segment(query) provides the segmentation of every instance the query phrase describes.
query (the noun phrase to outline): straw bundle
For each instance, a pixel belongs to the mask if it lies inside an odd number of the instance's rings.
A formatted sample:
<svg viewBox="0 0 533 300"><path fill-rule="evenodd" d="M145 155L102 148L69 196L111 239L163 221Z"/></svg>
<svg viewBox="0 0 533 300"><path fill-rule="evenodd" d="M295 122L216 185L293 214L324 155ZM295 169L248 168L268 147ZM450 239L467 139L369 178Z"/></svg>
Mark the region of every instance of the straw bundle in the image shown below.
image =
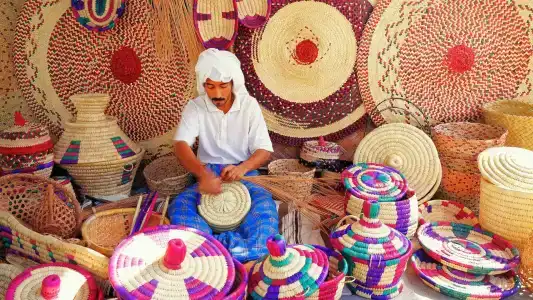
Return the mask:
<svg viewBox="0 0 533 300"><path fill-rule="evenodd" d="M485 121L486 123L503 127L509 130L509 134L506 141L506 146L513 146L533 150L533 103L524 101L514 100L504 100L490 103L483 106L483 110Z"/></svg>
<svg viewBox="0 0 533 300"><path fill-rule="evenodd" d="M533 229L528 239L523 248L521 255L521 262L519 270L519 275L524 286L533 292Z"/></svg>

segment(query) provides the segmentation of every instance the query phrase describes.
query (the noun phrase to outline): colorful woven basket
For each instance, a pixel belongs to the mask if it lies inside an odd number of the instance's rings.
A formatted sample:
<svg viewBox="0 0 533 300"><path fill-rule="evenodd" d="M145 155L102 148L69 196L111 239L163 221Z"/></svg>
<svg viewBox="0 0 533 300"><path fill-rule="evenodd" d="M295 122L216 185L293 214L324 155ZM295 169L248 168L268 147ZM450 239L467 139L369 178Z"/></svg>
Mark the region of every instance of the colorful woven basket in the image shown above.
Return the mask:
<svg viewBox="0 0 533 300"><path fill-rule="evenodd" d="M199 201L198 212L205 220L214 231L218 233L227 231L231 231L239 227L250 211L251 205L251 198L248 190L246 186L239 182L234 182L230 183L222 183L222 193L215 195L202 195Z"/></svg>
<svg viewBox="0 0 533 300"><path fill-rule="evenodd" d="M235 52L241 62L248 90L259 101L272 138L276 142L299 147L304 141L316 139L321 136L329 140L338 140L353 133L364 124L363 118L365 111L359 96L355 68L358 41L362 33L363 28L372 10L372 5L366 0L334 1L336 0L308 1L278 0L271 3L271 16L265 25L258 29L240 28L235 45Z"/></svg>
<svg viewBox="0 0 533 300"><path fill-rule="evenodd" d="M194 26L195 26L198 38L205 48L216 48L220 50L228 50L232 45L238 32L238 22L237 5L236 1L230 0L213 1L207 0L194 0L193 10Z"/></svg>
<svg viewBox="0 0 533 300"><path fill-rule="evenodd" d="M318 291L320 285L325 281L328 274L329 264L327 255L323 252L309 245L296 245L288 246L282 236L278 234L267 239L267 246L269 254L256 262L250 271L249 294L252 299L303 299L312 295Z"/></svg>
<svg viewBox="0 0 533 300"><path fill-rule="evenodd" d="M435 290L447 296L462 300L477 299L504 299L517 293L520 285L519 280L514 271L509 272L501 275L475 275L452 269L435 261L421 249L414 253L411 259L411 264L418 275L425 284Z"/></svg>
<svg viewBox="0 0 533 300"><path fill-rule="evenodd" d="M414 2L403 0L379 0L364 32L358 53L357 70L362 97L367 111L372 111L381 101L395 97L409 100L422 109L429 118L431 124L462 121L477 121L482 117L481 105L506 97L510 98L532 94L533 87L524 87L529 81L533 56L532 38L526 25L529 21L529 10L533 8L533 3L518 1L481 1L471 4L466 12L461 1ZM390 110L372 116L378 126L395 118ZM501 24L500 14L506 15L508 22ZM479 20L483 20L485 26L478 26Z"/></svg>
<svg viewBox="0 0 533 300"><path fill-rule="evenodd" d="M44 236L27 228L9 213L0 211L0 238L3 246L13 253L23 256L30 257L34 260L42 263L53 262L63 262L75 264L84 268L100 278L104 279L108 277L108 267L109 259L103 255L92 250L78 245L67 243L50 236Z"/></svg>
<svg viewBox="0 0 533 300"><path fill-rule="evenodd" d="M109 272L110 280L120 299L160 299L184 298L193 299L224 299L231 289L235 279L235 266L229 253L215 238L195 229L179 226L168 225L146 230L124 240L116 249L110 261Z"/></svg>
<svg viewBox="0 0 533 300"><path fill-rule="evenodd" d="M483 108L484 118L486 123L503 127L509 130L509 134L506 141L506 145L509 146L518 147L533 150L533 103L524 101L514 100L503 100L487 104Z"/></svg>
<svg viewBox="0 0 533 300"><path fill-rule="evenodd" d="M114 250L124 238L128 237L131 231L132 224L136 209L134 208L126 208L122 209L112 209L96 213L84 221L81 231L82 237L87 243L87 247L92 249L109 257L113 255ZM162 217L159 215L153 214L145 227L155 226L159 225ZM165 218L164 224L170 224L169 220Z"/></svg>
<svg viewBox="0 0 533 300"><path fill-rule="evenodd" d="M326 299L337 300L341 299L343 290L345 283L348 270L348 264L344 257L339 252L319 245L313 245L314 248L327 254L329 261L329 267L327 279L319 286L319 290L305 299L318 300Z"/></svg>
<svg viewBox="0 0 533 300"><path fill-rule="evenodd" d="M100 1L96 4L90 0L73 0L72 3L73 14L77 21L88 30L100 32L114 28L118 19L125 13L125 4L126 0L108 0Z"/></svg>
<svg viewBox="0 0 533 300"><path fill-rule="evenodd" d="M512 246L508 241L501 237L477 227L464 224L448 222L430 222L421 226L418 231L418 238L423 248L431 257L444 265L454 269L473 274L488 275L493 275L502 274L517 267L520 259L518 249Z"/></svg>
<svg viewBox="0 0 533 300"><path fill-rule="evenodd" d="M268 175L288 176L296 178L314 178L316 169L304 166L305 165L300 164L298 159L280 159L272 161L268 165ZM310 197L312 192L313 187L312 184L304 182L287 182L285 185L285 190L294 192L295 195L299 195L302 199L306 199Z"/></svg>
<svg viewBox="0 0 533 300"><path fill-rule="evenodd" d="M394 168L379 164L369 163L359 163L348 168L341 174L341 180L344 184L346 191L345 197L347 202L346 212L349 214L359 216L363 209L364 203L369 200L377 200L380 204L380 209L378 217L385 225L394 228L408 237L413 237L418 226L418 203L416 195L414 191L409 189L406 178L398 171Z"/></svg>
<svg viewBox="0 0 533 300"><path fill-rule="evenodd" d="M51 175L53 164L53 144L48 131L44 126L38 124L26 122L20 113L16 111L15 116L15 125L12 127L0 132L0 175L19 173L28 173L48 177Z"/></svg>
<svg viewBox="0 0 533 300"><path fill-rule="evenodd" d="M533 293L533 229L530 236L528 240L524 245L521 254L521 259L519 271L519 275L523 285Z"/></svg>
<svg viewBox="0 0 533 300"><path fill-rule="evenodd" d="M104 300L103 295L91 274L85 270L75 265L64 263L53 263L33 267L27 269L13 280L9 286L6 295L6 300L26 299L30 300L45 299L45 300L58 299L93 300Z"/></svg>
<svg viewBox="0 0 533 300"><path fill-rule="evenodd" d="M272 0L243 0L239 1L236 1L237 7L238 17L240 24L252 29L261 27L267 22L270 16L271 10L271 4Z"/></svg>
<svg viewBox="0 0 533 300"><path fill-rule="evenodd" d="M326 169L328 169L328 166L334 166L340 158L342 154L342 150L341 146L333 142L325 142L322 136L317 142L316 140L304 142L300 151L300 162L305 165L311 167L316 167Z"/></svg>
<svg viewBox="0 0 533 300"><path fill-rule="evenodd" d="M174 155L168 156L161 157L153 161L143 169L143 174L151 191L156 191L161 195L176 195L182 192L187 187L193 183L194 177L184 167L180 165L176 157Z"/></svg>
<svg viewBox="0 0 533 300"><path fill-rule="evenodd" d="M24 270L25 269L18 266L15 266L10 264L0 263L0 299L4 300L5 298L6 292L11 281L16 278L16 276L23 272Z"/></svg>
<svg viewBox="0 0 533 300"><path fill-rule="evenodd" d="M234 262L236 272L235 273L235 280L233 286L230 291L230 292L226 297L226 299L239 300L245 300L247 295L248 277L248 273L244 265L235 259L233 259L233 264Z"/></svg>
<svg viewBox="0 0 533 300"><path fill-rule="evenodd" d="M349 285L355 293L366 298L372 298L387 299L396 296L402 288L401 278L407 266L407 262L411 254L412 248L411 242L401 233L385 225L378 219L380 205L375 199L364 202L362 218L351 224L341 226L331 234L330 239L333 247L342 253L349 263L349 270L348 274L354 277L355 281Z"/></svg>
<svg viewBox="0 0 533 300"><path fill-rule="evenodd" d="M430 137L421 130L409 124L397 123L384 125L374 130L363 139L356 150L354 157L354 163L378 163L387 165L396 169L402 173L406 178L411 188L416 191L418 197L419 205L431 199L436 192L440 184L442 177L442 169L437 150Z"/></svg>
<svg viewBox="0 0 533 300"><path fill-rule="evenodd" d="M419 206L419 216L420 214L419 223L422 225L428 222L439 222L443 221L448 222L460 223L472 226L479 226L478 218L476 216L469 208L457 202L445 200L431 200Z"/></svg>

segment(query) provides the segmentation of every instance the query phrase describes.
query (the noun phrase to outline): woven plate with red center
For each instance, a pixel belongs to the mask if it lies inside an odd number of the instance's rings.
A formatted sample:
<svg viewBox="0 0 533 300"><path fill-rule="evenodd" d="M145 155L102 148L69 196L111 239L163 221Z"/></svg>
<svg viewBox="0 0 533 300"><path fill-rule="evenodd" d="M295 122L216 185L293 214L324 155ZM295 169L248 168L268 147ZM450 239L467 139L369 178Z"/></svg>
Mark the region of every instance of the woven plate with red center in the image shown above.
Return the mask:
<svg viewBox="0 0 533 300"><path fill-rule="evenodd" d="M358 122L365 113L359 94L355 69L358 41L362 34L363 27L372 10L372 5L366 0L335 1L331 0L311 1L299 1L280 0L272 2L270 19L262 28L254 30L242 27L235 43L235 52L241 61L248 90L259 102L263 109L263 113L273 139L278 142L290 145L299 145L306 140L315 139L322 136L328 140L338 140L355 131L362 122Z"/></svg>
<svg viewBox="0 0 533 300"><path fill-rule="evenodd" d="M531 94L533 87L531 67L533 58L532 37L529 32L533 6L532 1L502 0L480 0L465 2L460 0L442 1L383 0L379 1L364 33L358 55L358 73L362 97L368 111L373 110L380 102L395 97L406 99L420 107L433 123L460 121L475 121L481 118L481 105L503 98L508 99ZM393 120L394 116L389 110L372 115L373 121L379 125Z"/></svg>

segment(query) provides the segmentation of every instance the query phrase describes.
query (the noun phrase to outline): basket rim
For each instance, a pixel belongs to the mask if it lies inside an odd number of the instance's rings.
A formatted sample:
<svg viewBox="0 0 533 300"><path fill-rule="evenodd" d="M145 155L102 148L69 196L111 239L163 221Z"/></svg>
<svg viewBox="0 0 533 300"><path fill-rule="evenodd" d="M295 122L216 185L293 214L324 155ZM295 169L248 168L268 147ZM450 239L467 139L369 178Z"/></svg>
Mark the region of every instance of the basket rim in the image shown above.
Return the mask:
<svg viewBox="0 0 533 300"><path fill-rule="evenodd" d="M491 125L482 123L464 122L454 122L450 123L445 123L436 125L432 128L433 134L432 134L434 139L439 137L452 138L454 141L484 142L496 141L500 139L509 132L506 128L499 126ZM469 138L462 136L446 134L447 131L450 127L458 125L462 128L466 128L466 126L473 126L482 128L493 129L498 131L499 135L487 139Z"/></svg>
<svg viewBox="0 0 533 300"><path fill-rule="evenodd" d="M504 99L506 100L501 100L485 104L482 108L485 113L490 113L497 114L502 116L509 117L524 119L529 119L533 120L533 103L524 101L521 101L517 99ZM511 113L508 112L508 108L516 107L519 106L529 107L532 111L532 115L526 115Z"/></svg>
<svg viewBox="0 0 533 300"><path fill-rule="evenodd" d="M165 183L170 181L175 180L186 178L192 175L182 164L181 165L175 156L171 155L166 155L156 159L150 163L145 167L143 171L143 175L147 181L149 181L154 184L158 184ZM157 164L154 163L168 160L172 160L170 158L174 158L173 160L176 160L177 165L182 167L185 171L185 174L180 175L171 177L169 177L159 180L157 180L150 178L146 175L149 175L148 172L152 171L152 168L156 169Z"/></svg>

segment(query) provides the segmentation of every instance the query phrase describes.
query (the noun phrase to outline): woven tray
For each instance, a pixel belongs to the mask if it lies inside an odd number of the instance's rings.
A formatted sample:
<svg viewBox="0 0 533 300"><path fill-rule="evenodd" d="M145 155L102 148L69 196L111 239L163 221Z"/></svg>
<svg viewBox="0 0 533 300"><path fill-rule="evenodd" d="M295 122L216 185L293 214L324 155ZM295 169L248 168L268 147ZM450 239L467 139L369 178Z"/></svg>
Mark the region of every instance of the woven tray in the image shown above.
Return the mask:
<svg viewBox="0 0 533 300"><path fill-rule="evenodd" d="M142 172L151 191L156 191L161 195L176 195L182 192L187 187L193 183L194 178L184 167L180 165L176 157L173 155L159 158L150 163Z"/></svg>
<svg viewBox="0 0 533 300"><path fill-rule="evenodd" d="M483 230L478 227L474 227L463 224L447 222L432 222L422 225L418 231L418 238L423 248L432 258L445 265L454 269L474 274L486 275L484 274L493 275L502 274L515 268L519 262L519 254L518 249L514 247L506 240L499 236Z"/></svg>
<svg viewBox="0 0 533 300"><path fill-rule="evenodd" d="M419 216L420 214L419 223L422 225L428 222L449 222L460 223L472 226L478 226L479 224L478 219L474 213L467 207L457 202L445 200L431 200L419 206Z"/></svg>
<svg viewBox="0 0 533 300"><path fill-rule="evenodd" d="M483 108L484 118L486 123L506 128L509 132L506 142L506 146L513 146L533 150L533 103L529 102L514 100L503 100L487 104Z"/></svg>

